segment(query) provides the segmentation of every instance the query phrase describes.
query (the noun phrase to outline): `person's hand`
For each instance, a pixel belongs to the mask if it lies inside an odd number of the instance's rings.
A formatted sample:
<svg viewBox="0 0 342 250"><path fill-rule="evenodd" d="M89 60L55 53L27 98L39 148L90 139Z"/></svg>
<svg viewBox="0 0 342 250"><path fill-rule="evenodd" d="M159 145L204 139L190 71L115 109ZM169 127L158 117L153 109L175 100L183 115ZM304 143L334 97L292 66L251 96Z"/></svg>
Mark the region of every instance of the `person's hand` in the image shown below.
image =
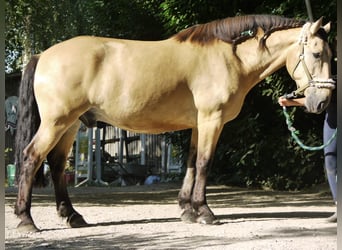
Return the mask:
<svg viewBox="0 0 342 250"><path fill-rule="evenodd" d="M290 99L286 99L286 98L282 96L278 98L278 102L280 106L284 107L285 106L304 106L305 100L305 98Z"/></svg>
<svg viewBox="0 0 342 250"><path fill-rule="evenodd" d="M278 98L278 102L280 106L289 106L289 102L287 98L286 100L286 98L282 96Z"/></svg>

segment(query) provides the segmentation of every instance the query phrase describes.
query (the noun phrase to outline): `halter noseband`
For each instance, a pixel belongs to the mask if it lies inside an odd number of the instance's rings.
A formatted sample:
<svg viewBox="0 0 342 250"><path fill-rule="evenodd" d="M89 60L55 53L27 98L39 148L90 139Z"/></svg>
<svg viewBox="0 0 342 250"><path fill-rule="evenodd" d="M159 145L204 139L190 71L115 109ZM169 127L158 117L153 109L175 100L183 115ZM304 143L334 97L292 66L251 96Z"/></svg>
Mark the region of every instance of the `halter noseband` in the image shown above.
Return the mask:
<svg viewBox="0 0 342 250"><path fill-rule="evenodd" d="M306 23L303 27L300 34L299 43L301 50L297 63L293 70L291 76L293 80L294 78L294 73L301 62L306 75L308 79L308 83L289 94L285 94L284 98L288 99L292 99L299 98L304 96L304 91L309 87L323 88L327 88L332 90L335 89L335 81L332 79L322 80L324 79L313 79L313 78L308 68L304 59L305 55L304 52L304 48L306 44L307 46L307 40L306 31L310 23Z"/></svg>

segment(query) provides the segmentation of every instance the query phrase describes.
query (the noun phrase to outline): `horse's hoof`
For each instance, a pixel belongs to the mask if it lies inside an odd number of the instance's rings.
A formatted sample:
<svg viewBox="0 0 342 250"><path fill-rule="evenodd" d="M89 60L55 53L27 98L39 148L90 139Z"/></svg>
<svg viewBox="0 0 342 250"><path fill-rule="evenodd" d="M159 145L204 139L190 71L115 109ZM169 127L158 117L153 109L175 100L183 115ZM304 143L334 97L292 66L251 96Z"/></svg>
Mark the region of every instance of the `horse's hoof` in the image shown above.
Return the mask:
<svg viewBox="0 0 342 250"><path fill-rule="evenodd" d="M197 217L195 213L193 211L189 210L184 210L184 211L181 215L181 220L186 223L196 223L196 217Z"/></svg>
<svg viewBox="0 0 342 250"><path fill-rule="evenodd" d="M70 215L67 220L67 225L71 228L77 228L84 227L88 226L88 224L83 218L81 215L77 213L74 213Z"/></svg>
<svg viewBox="0 0 342 250"><path fill-rule="evenodd" d="M210 225L218 225L222 224L215 216L211 215L201 215L197 217L196 222L201 224Z"/></svg>
<svg viewBox="0 0 342 250"><path fill-rule="evenodd" d="M17 229L19 232L26 233L35 233L41 231L33 224L35 223L28 223L20 222L17 227Z"/></svg>

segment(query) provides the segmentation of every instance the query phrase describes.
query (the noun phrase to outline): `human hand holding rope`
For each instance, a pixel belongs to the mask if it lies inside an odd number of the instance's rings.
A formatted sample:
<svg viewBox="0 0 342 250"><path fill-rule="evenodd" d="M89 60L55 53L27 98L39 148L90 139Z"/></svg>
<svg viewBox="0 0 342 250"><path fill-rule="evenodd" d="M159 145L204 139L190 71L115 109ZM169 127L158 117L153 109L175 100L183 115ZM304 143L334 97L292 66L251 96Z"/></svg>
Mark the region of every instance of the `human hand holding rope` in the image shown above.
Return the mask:
<svg viewBox="0 0 342 250"><path fill-rule="evenodd" d="M331 138L325 143L319 146L308 146L303 143L298 137L299 131L295 129L292 125L293 123L290 119L290 117L286 109L287 106L304 106L305 101L305 97L301 98L293 99L288 99L283 96L282 96L278 98L278 101L279 105L283 107L283 113L285 117L287 126L288 126L288 129L291 133L291 135L298 145L302 148L306 150L315 151L324 149L327 146L336 138L337 132L337 128Z"/></svg>

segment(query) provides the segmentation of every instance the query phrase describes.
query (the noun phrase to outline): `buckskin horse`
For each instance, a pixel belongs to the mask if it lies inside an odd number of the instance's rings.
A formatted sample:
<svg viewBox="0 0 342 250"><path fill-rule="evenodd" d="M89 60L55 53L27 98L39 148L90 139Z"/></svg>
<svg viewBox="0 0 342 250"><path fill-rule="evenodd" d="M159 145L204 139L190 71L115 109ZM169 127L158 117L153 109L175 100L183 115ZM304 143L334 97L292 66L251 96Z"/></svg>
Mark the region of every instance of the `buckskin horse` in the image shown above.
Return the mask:
<svg viewBox="0 0 342 250"><path fill-rule="evenodd" d="M330 60L331 54L327 41L330 24L322 25L322 19L312 22L269 15L251 15L228 18L190 27L165 40L157 41L139 41L87 36L81 36L56 44L40 54L32 57L23 74L20 90L18 133L16 150L17 156L16 162L20 168L18 179L18 195L14 210L20 221L18 228L28 231L38 231L31 215L31 200L33 183L42 163L46 158L50 166L55 190L57 211L60 216L65 217L70 227L80 227L88 225L81 215L74 209L69 198L63 174L67 157L81 122L90 127L95 126L98 120L128 130L144 133L160 133L192 128L192 136L186 174L178 198L179 204L182 209L181 219L186 222L194 222L206 224L214 224L218 221L206 202L206 178L223 125L237 116L249 90L266 77L285 65L289 73L306 99L305 107L309 113L321 113L329 103L334 84L330 74Z"/></svg>

